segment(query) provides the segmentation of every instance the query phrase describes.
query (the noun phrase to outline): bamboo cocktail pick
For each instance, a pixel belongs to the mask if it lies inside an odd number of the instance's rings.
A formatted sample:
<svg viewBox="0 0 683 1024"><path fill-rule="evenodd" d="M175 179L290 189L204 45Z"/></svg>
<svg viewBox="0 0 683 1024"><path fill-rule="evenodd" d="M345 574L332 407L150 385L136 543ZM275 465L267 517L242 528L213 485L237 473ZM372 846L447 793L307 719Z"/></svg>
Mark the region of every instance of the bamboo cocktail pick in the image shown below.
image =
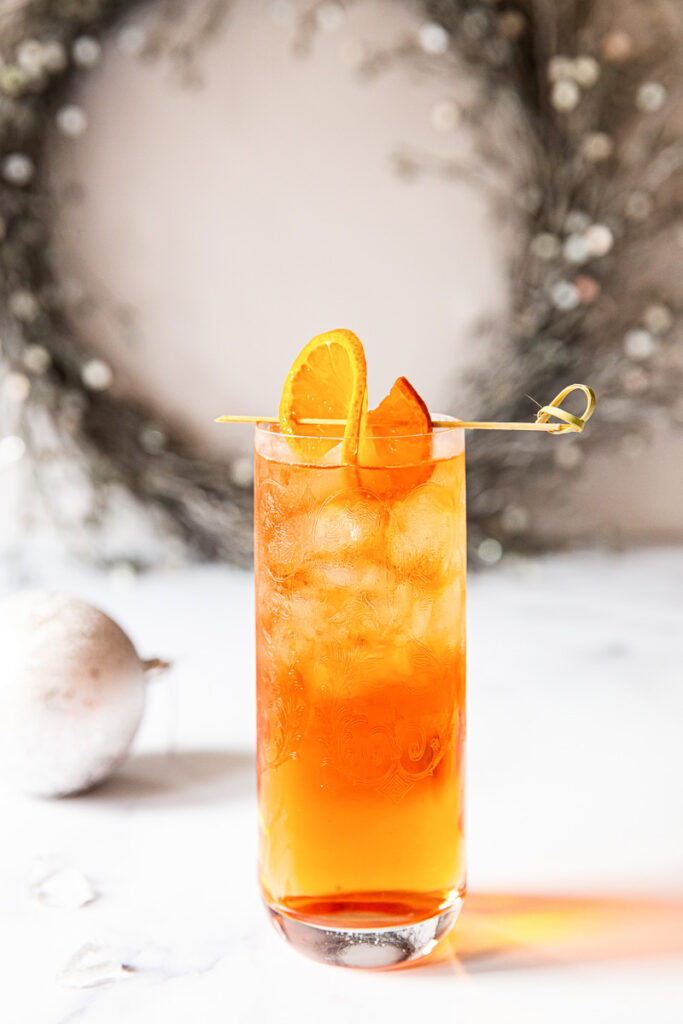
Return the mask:
<svg viewBox="0 0 683 1024"><path fill-rule="evenodd" d="M458 420L432 420L432 426L436 428L498 430L505 431L543 431L547 433L558 434L570 432L581 432L593 413L596 405L596 396L591 388L583 384L571 384L566 387L548 404L538 410L535 422L462 421ZM580 417L561 408L562 401L573 391L580 391L586 396L586 405ZM223 423L277 423L279 418L270 416L252 416L224 415L217 418L214 422ZM302 418L299 422L304 425L320 424L321 426L344 425L346 421L342 419L316 419ZM561 422L550 422L553 417Z"/></svg>

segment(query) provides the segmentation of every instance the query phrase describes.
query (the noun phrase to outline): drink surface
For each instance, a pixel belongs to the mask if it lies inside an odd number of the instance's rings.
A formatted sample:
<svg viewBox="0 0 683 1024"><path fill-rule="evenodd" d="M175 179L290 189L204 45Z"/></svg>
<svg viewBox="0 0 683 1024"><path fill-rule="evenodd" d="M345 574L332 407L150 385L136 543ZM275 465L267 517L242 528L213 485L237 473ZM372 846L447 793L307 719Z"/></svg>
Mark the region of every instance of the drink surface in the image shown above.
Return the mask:
<svg viewBox="0 0 683 1024"><path fill-rule="evenodd" d="M465 714L465 470L461 431L445 431L441 439L418 438L412 448L417 460L407 465L397 464L390 445L382 464L381 441L377 442L373 468L330 464L298 465L279 438L268 438L265 429L257 440L255 476L258 763L261 885L268 904L304 920L348 927L370 927L430 917L462 894L464 886L463 793Z"/></svg>

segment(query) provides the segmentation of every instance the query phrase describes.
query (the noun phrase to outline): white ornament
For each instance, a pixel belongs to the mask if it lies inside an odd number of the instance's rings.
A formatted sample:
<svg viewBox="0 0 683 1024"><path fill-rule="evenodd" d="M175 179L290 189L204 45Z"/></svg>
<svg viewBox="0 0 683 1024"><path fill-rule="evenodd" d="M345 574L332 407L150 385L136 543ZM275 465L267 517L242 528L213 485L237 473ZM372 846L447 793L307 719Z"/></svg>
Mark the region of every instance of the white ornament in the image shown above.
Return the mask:
<svg viewBox="0 0 683 1024"><path fill-rule="evenodd" d="M600 67L596 59L588 55L581 55L574 60L572 70L574 80L583 88L589 88L596 84L600 75Z"/></svg>
<svg viewBox="0 0 683 1024"><path fill-rule="evenodd" d="M84 110L79 106L72 104L68 104L60 109L57 113L56 118L57 127L62 134L70 138L77 138L83 135L87 128L87 116Z"/></svg>
<svg viewBox="0 0 683 1024"><path fill-rule="evenodd" d="M493 565L500 561L503 555L503 550L502 546L498 540L494 538L486 538L478 544L477 553L480 560L487 565Z"/></svg>
<svg viewBox="0 0 683 1024"><path fill-rule="evenodd" d="M340 4L333 2L325 2L317 6L314 14L316 26L321 30L327 32L333 32L338 30L342 25L344 18L344 9Z"/></svg>
<svg viewBox="0 0 683 1024"><path fill-rule="evenodd" d="M535 236L530 243L530 248L532 253L535 257L544 261L550 261L558 257L561 251L561 247L559 239L553 234L546 232L542 232Z"/></svg>
<svg viewBox="0 0 683 1024"><path fill-rule="evenodd" d="M568 236L564 243L563 250L563 255L568 262L579 264L586 262L591 255L588 243L584 236L580 234L574 233Z"/></svg>
<svg viewBox="0 0 683 1024"><path fill-rule="evenodd" d="M253 483L254 473L253 459L248 456L240 456L235 459L230 468L230 476L232 480L237 486L244 487L248 487Z"/></svg>
<svg viewBox="0 0 683 1024"><path fill-rule="evenodd" d="M646 82L639 87L636 96L636 106L641 112L648 113L653 113L659 111L664 105L667 99L667 90L663 85L657 82Z"/></svg>
<svg viewBox="0 0 683 1024"><path fill-rule="evenodd" d="M430 113L430 120L433 128L440 132L450 132L457 128L461 119L461 112L460 108L454 101L448 100L441 100L434 105Z"/></svg>
<svg viewBox="0 0 683 1024"><path fill-rule="evenodd" d="M567 233L577 232L582 232L590 225L591 219L585 211L578 209L574 209L569 211L565 219L564 226Z"/></svg>
<svg viewBox="0 0 683 1024"><path fill-rule="evenodd" d="M33 178L35 171L35 167L33 161L26 154L19 152L10 153L4 157L0 166L0 170L4 179L11 184L21 186L27 185Z"/></svg>
<svg viewBox="0 0 683 1024"><path fill-rule="evenodd" d="M101 46L97 39L90 36L84 35L75 39L72 48L73 59L77 66L84 68L92 68L99 62L101 54Z"/></svg>
<svg viewBox="0 0 683 1024"><path fill-rule="evenodd" d="M608 254L612 249L614 242L614 237L612 231L605 225L597 223L589 226L585 232L585 239L591 256L599 258Z"/></svg>
<svg viewBox="0 0 683 1024"><path fill-rule="evenodd" d="M41 374L45 373L51 365L52 360L50 353L44 346L37 344L31 344L26 346L23 355L23 364L31 373Z"/></svg>
<svg viewBox="0 0 683 1024"><path fill-rule="evenodd" d="M273 0L268 6L268 14L273 21L279 24L287 24L293 21L296 14L296 10L290 0Z"/></svg>
<svg viewBox="0 0 683 1024"><path fill-rule="evenodd" d="M657 342L650 332L641 328L635 328L626 332L623 341L625 353L631 360L644 360L649 358L657 351Z"/></svg>
<svg viewBox="0 0 683 1024"><path fill-rule="evenodd" d="M87 790L109 777L122 762L139 725L145 702L145 670L160 663L142 663L130 639L112 619L87 603L64 594L38 590L21 592L0 604L0 757L7 779L23 791L42 796L62 796Z"/></svg>
<svg viewBox="0 0 683 1024"><path fill-rule="evenodd" d="M20 42L17 48L16 55L16 63L27 76L29 79L36 79L40 77L44 67L43 60L43 47L39 41L35 39L29 38Z"/></svg>
<svg viewBox="0 0 683 1024"><path fill-rule="evenodd" d="M113 373L108 364L98 359L91 359L83 367L81 373L81 378L84 384L89 390L96 391L102 391L106 390L111 386L113 379Z"/></svg>
<svg viewBox="0 0 683 1024"><path fill-rule="evenodd" d="M664 334L672 327L674 318L670 310L663 304L656 303L648 306L644 311L642 319L646 329L655 335L660 335Z"/></svg>
<svg viewBox="0 0 683 1024"><path fill-rule="evenodd" d="M449 44L449 36L446 30L440 24L433 22L427 22L420 26L418 33L418 42L421 49L426 53L432 55L443 55L447 51Z"/></svg>
<svg viewBox="0 0 683 1024"><path fill-rule="evenodd" d="M547 68L548 79L552 82L556 82L562 79L571 78L573 71L573 62L571 58L565 55L555 55L549 60Z"/></svg>
<svg viewBox="0 0 683 1024"><path fill-rule="evenodd" d="M574 81L567 78L556 81L551 92L551 102L554 108L561 112L569 112L575 109L579 102L580 98L580 92L578 87Z"/></svg>
<svg viewBox="0 0 683 1024"><path fill-rule="evenodd" d="M9 297L9 308L12 314L18 319L28 323L35 321L40 313L40 306L34 294L30 291L26 289L20 288L12 292Z"/></svg>
<svg viewBox="0 0 683 1024"><path fill-rule="evenodd" d="M614 143L611 137L605 132L592 132L586 134L582 140L581 145L581 153L588 160L593 163L598 163L606 160L610 158L614 151Z"/></svg>
<svg viewBox="0 0 683 1024"><path fill-rule="evenodd" d="M14 371L7 374L4 379L2 385L2 395L11 402L20 404L26 401L30 393L31 387L30 380L25 374Z"/></svg>
<svg viewBox="0 0 683 1024"><path fill-rule="evenodd" d="M565 443L557 448L554 454L554 460L557 466L564 470L572 471L576 469L581 465L582 459L582 454L578 446L569 443Z"/></svg>
<svg viewBox="0 0 683 1024"><path fill-rule="evenodd" d="M117 39L118 45L121 51L128 56L134 57L138 57L142 55L147 44L147 32L143 26L134 24L123 27L118 35Z"/></svg>
<svg viewBox="0 0 683 1024"><path fill-rule="evenodd" d="M551 288L551 296L553 304L556 308L566 311L573 310L579 305L580 299L578 291L576 287L572 282L565 280L560 280Z"/></svg>
<svg viewBox="0 0 683 1024"><path fill-rule="evenodd" d="M68 55L64 46L58 40L49 40L42 45L43 53L43 65L46 71L53 73L59 73L67 67L68 61Z"/></svg>
<svg viewBox="0 0 683 1024"><path fill-rule="evenodd" d="M8 435L0 438L0 466L7 465L18 462L24 456L26 448L25 443L22 438L16 435Z"/></svg>

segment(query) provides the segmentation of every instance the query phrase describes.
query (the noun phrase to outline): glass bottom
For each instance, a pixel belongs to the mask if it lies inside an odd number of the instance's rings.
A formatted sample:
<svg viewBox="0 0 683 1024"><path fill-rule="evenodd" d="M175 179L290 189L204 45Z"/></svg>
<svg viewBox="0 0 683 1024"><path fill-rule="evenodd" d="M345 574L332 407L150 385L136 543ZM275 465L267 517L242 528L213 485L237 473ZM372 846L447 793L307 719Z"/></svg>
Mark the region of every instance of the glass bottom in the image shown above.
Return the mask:
<svg viewBox="0 0 683 1024"><path fill-rule="evenodd" d="M339 966L374 969L393 967L422 958L432 951L439 941L444 938L457 920L463 901L459 895L450 906L428 919L379 927L334 927L331 923L317 924L289 914L280 907L266 904L276 930L299 952L313 960Z"/></svg>

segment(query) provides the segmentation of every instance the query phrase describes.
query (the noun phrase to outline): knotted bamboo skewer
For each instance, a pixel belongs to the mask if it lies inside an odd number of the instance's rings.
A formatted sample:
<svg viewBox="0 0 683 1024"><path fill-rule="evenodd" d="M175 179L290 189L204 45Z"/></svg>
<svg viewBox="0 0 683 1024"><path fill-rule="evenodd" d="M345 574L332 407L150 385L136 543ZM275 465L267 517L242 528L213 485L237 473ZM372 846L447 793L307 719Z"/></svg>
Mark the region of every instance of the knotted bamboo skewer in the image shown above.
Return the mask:
<svg viewBox="0 0 683 1024"><path fill-rule="evenodd" d="M462 421L458 420L432 420L432 426L436 428L497 430L506 431L541 431L553 434L559 434L571 432L581 432L593 414L596 403L596 396L591 388L583 384L571 384L566 387L548 404L538 410L535 422ZM580 391L586 396L586 405L580 417L561 408L561 402L573 391ZM224 415L217 418L214 422L223 423L277 423L279 418L270 416L254 416ZM343 426L346 421L342 419L303 418L297 421L300 425ZM561 422L550 422L552 416Z"/></svg>

